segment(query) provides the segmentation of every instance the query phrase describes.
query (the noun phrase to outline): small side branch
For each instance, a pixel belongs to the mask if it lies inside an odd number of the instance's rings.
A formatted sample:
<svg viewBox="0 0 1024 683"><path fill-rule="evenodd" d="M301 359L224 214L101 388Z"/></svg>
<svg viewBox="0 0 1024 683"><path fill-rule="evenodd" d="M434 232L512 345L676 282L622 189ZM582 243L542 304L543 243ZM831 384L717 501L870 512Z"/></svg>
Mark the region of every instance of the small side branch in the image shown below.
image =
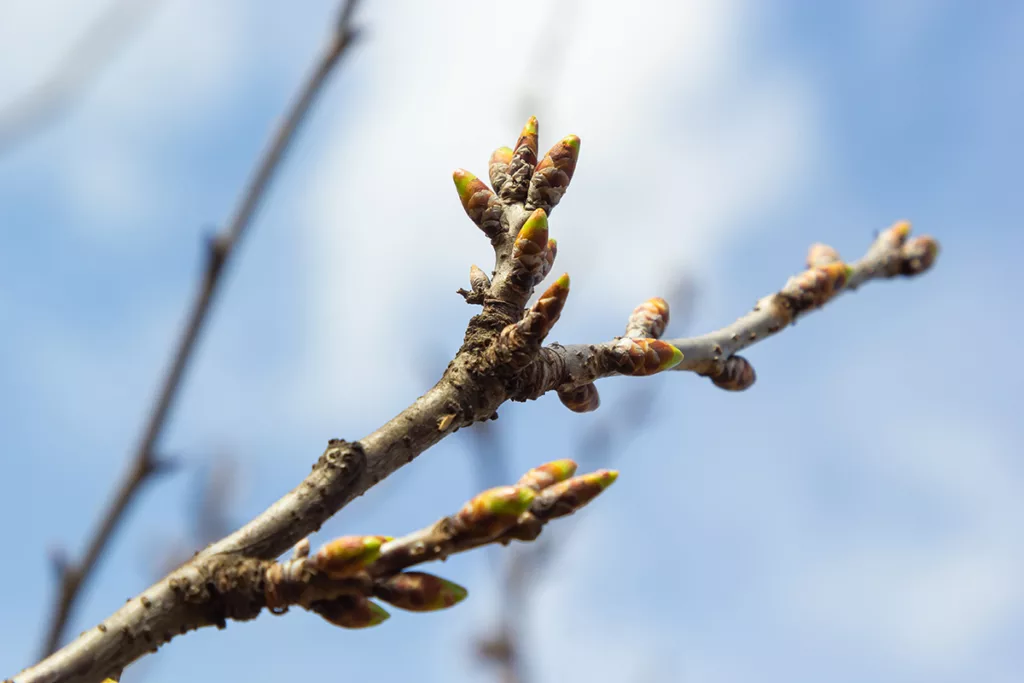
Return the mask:
<svg viewBox="0 0 1024 683"><path fill-rule="evenodd" d="M834 249L815 244L808 255L808 269L793 277L778 291L759 300L753 310L726 327L700 336L667 340L682 356L669 370L694 372L710 378L715 385L728 390L743 390L752 385L755 378L753 367L739 352L778 333L808 313L822 307L844 291L852 291L872 280L919 275L931 267L938 255L939 245L931 236L910 237L910 223L900 222L880 233L864 257L849 264L842 263ZM567 395L602 378L617 375L637 375L632 364L623 365L623 349L635 355L635 337L628 336L593 345L551 345L542 349L541 356L527 371L518 400L534 399L552 389ZM630 322L630 333L644 327ZM653 364L654 358L648 353L646 359Z"/></svg>

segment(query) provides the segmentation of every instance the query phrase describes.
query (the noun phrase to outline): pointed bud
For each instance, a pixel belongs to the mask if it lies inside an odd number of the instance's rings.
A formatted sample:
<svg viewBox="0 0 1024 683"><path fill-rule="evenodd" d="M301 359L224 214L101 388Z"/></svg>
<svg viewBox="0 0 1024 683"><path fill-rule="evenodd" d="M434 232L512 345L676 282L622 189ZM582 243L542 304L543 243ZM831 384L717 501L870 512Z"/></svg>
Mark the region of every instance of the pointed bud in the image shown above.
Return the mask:
<svg viewBox="0 0 1024 683"><path fill-rule="evenodd" d="M718 373L709 375L712 382L717 386L728 391L744 391L754 384L756 380L756 374L751 363L741 356L734 355L726 359Z"/></svg>
<svg viewBox="0 0 1024 683"><path fill-rule="evenodd" d="M852 273L852 268L842 262L838 262L810 269L790 278L779 294L788 302L794 315L795 314L822 306L842 290Z"/></svg>
<svg viewBox="0 0 1024 683"><path fill-rule="evenodd" d="M522 476L517 485L526 487L535 491L539 491L559 482L569 479L576 473L577 465L572 459L562 459L547 463L532 469Z"/></svg>
<svg viewBox="0 0 1024 683"><path fill-rule="evenodd" d="M939 252L939 244L932 236L922 235L909 240L904 244L901 250L902 260L900 274L908 276L917 275L929 269L933 264Z"/></svg>
<svg viewBox="0 0 1024 683"><path fill-rule="evenodd" d="M518 263L519 267L534 276L540 272L546 262L546 257L544 253L548 245L548 223L546 213L540 208L531 213L520 230L513 245L513 257Z"/></svg>
<svg viewBox="0 0 1024 683"><path fill-rule="evenodd" d="M500 229L501 205L494 193L479 179L471 173L462 169L457 169L453 174L453 179L463 207L470 219L489 237L493 237Z"/></svg>
<svg viewBox="0 0 1024 683"><path fill-rule="evenodd" d="M823 266L841 261L839 253L831 246L820 243L815 243L809 248L807 258L807 268L813 268Z"/></svg>
<svg viewBox="0 0 1024 683"><path fill-rule="evenodd" d="M508 165L508 178L502 185L500 195L503 200L519 202L525 200L532 175L537 162L538 144L538 123L536 118L531 116L520 135Z"/></svg>
<svg viewBox="0 0 1024 683"><path fill-rule="evenodd" d="M602 469L595 472L582 475L552 485L544 489L539 493L530 508L531 513L539 520L546 521L571 514L583 507L617 480L618 471Z"/></svg>
<svg viewBox="0 0 1024 683"><path fill-rule="evenodd" d="M600 403L599 393L596 387L593 383L588 383L576 388L568 390L564 390L559 389L557 393L559 400L568 408L574 412L583 413L594 411L599 407Z"/></svg>
<svg viewBox="0 0 1024 683"><path fill-rule="evenodd" d="M650 338L657 339L661 337L669 321L669 307L667 302L659 297L654 297L636 307L628 319L625 336L635 338Z"/></svg>
<svg viewBox="0 0 1024 683"><path fill-rule="evenodd" d="M903 220L895 223L890 227L880 233L877 239L878 243L883 244L890 249L897 249L901 247L909 236L911 232L911 222Z"/></svg>
<svg viewBox="0 0 1024 683"><path fill-rule="evenodd" d="M521 345L541 343L546 337L559 319L569 293L570 283L568 274L563 274L544 292L516 325L516 330L513 336L518 336L521 340Z"/></svg>
<svg viewBox="0 0 1024 683"><path fill-rule="evenodd" d="M502 486L482 492L466 503L463 507L451 520L459 533L472 537L493 537L515 524L517 518L529 507L535 496L535 492L525 486Z"/></svg>
<svg viewBox="0 0 1024 683"><path fill-rule="evenodd" d="M372 627L380 624L389 618L390 614L378 605L361 596L347 595L331 600L314 602L310 609L330 623L343 628L352 629L358 629Z"/></svg>
<svg viewBox="0 0 1024 683"><path fill-rule="evenodd" d="M527 208L541 207L550 212L553 207L557 205L569 186L577 164L580 145L580 139L574 135L569 135L554 146L537 166L530 183L527 201Z"/></svg>
<svg viewBox="0 0 1024 683"><path fill-rule="evenodd" d="M636 339L624 337L619 339L611 349L611 356L613 365L618 372L624 375L644 376L670 369L680 363L684 359L681 351L669 343L653 339Z"/></svg>
<svg viewBox="0 0 1024 683"><path fill-rule="evenodd" d="M508 168L513 156L513 150L507 147L499 147L492 155L489 162L489 176L494 192L500 195L502 188L509 178Z"/></svg>
<svg viewBox="0 0 1024 683"><path fill-rule="evenodd" d="M421 612L436 611L452 607L466 598L468 593L466 589L454 583L433 575L421 572L403 572L379 581L374 587L374 596L394 606L408 611Z"/></svg>
<svg viewBox="0 0 1024 683"><path fill-rule="evenodd" d="M487 290L490 286L490 280L484 271L474 264L471 267L469 279L470 281L472 291L476 293L481 293Z"/></svg>
<svg viewBox="0 0 1024 683"><path fill-rule="evenodd" d="M345 536L333 540L323 545L312 559L311 566L333 578L345 578L358 572L376 560L380 555L381 546L392 538L385 536Z"/></svg>

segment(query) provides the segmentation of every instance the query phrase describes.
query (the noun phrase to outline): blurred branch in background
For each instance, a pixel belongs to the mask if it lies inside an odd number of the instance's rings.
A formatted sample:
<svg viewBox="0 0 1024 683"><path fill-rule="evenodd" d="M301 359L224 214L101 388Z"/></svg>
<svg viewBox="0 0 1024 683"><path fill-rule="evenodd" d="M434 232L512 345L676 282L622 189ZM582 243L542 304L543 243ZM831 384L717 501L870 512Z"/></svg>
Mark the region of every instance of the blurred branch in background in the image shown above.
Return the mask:
<svg viewBox="0 0 1024 683"><path fill-rule="evenodd" d="M59 60L51 73L20 97L0 108L0 154L7 152L17 144L24 143L69 112L139 33L147 20L153 17L164 0L115 0L84 32Z"/></svg>
<svg viewBox="0 0 1024 683"><path fill-rule="evenodd" d="M178 338L167 373L164 378L125 477L118 486L99 526L92 536L81 559L75 563L62 559L56 563L60 586L42 648L44 657L58 648L82 589L138 492L153 475L166 469L166 460L158 456L156 448L210 310L213 298L221 282L224 269L253 219L290 145L330 75L357 35L350 22L358 0L347 0L342 6L326 46L284 118L272 135L268 146L258 161L253 176L241 195L236 210L221 232L207 240L205 266L185 324Z"/></svg>
<svg viewBox="0 0 1024 683"><path fill-rule="evenodd" d="M568 539L579 519L568 519L559 527L548 531L533 543L511 548L500 558L503 562L499 590L498 622L487 636L479 639L476 644L477 656L497 667L499 683L526 683L533 679L528 673L528 660L521 636L528 618L527 609L531 589L541 581L544 573L566 548ZM604 417L579 433L572 458L586 468L609 468L617 465L615 461L652 418L657 396L664 381L635 383ZM473 441L472 451L478 464L479 485L494 485L489 482L506 480L510 465L508 437L498 422L476 424L468 431ZM678 279L669 296L677 332L688 328L694 310L697 291L694 281L685 275Z"/></svg>

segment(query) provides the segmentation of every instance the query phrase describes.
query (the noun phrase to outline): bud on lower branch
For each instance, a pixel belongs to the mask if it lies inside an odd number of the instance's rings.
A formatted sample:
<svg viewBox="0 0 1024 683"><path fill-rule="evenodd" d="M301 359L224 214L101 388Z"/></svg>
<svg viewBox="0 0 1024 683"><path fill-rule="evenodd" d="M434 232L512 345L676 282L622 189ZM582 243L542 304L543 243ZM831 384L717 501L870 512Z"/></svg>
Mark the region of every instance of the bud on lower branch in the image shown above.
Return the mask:
<svg viewBox="0 0 1024 683"><path fill-rule="evenodd" d="M374 596L394 606L408 611L421 612L437 611L454 606L466 598L468 594L467 590L461 586L431 574L420 572L405 572L388 577L377 582L374 587Z"/></svg>
<svg viewBox="0 0 1024 683"><path fill-rule="evenodd" d="M313 557L311 561L311 566L333 578L343 578L351 576L358 572L376 560L380 555L381 546L392 538L384 536L348 536L335 539L323 545Z"/></svg>
<svg viewBox="0 0 1024 683"><path fill-rule="evenodd" d="M529 508L535 496L535 492L526 486L502 486L482 492L466 503L461 510L452 517L452 521L458 535L474 538L491 538L514 525L518 517Z"/></svg>
<svg viewBox="0 0 1024 683"><path fill-rule="evenodd" d="M742 356L734 355L725 360L715 371L707 374L713 383L720 388L729 391L743 391L751 387L756 382L756 373L749 361Z"/></svg>
<svg viewBox="0 0 1024 683"><path fill-rule="evenodd" d="M577 465L572 459L563 459L546 463L530 470L521 477L517 485L526 487L536 491L540 491L554 484L567 480L574 475L577 469Z"/></svg>
<svg viewBox="0 0 1024 683"><path fill-rule="evenodd" d="M572 478L552 485L540 491L530 507L531 514L542 522L572 514L590 502L617 480L618 471L602 469L597 471Z"/></svg>
<svg viewBox="0 0 1024 683"><path fill-rule="evenodd" d="M331 624L348 629L358 629L371 627L381 624L389 618L390 614L378 605L361 596L347 595L330 600L314 602L309 608Z"/></svg>

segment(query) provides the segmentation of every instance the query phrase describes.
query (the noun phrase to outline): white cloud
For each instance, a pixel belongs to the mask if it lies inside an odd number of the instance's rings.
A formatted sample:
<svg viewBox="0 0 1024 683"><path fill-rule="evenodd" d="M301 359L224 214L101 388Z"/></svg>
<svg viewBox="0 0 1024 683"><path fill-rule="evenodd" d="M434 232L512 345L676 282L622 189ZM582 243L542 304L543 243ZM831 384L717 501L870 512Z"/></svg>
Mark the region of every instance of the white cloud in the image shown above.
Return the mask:
<svg viewBox="0 0 1024 683"><path fill-rule="evenodd" d="M567 58L537 106L544 148L569 131L581 135L583 146L575 183L553 217L553 234L560 240L560 268L573 273L576 290L574 314L582 319L596 302L626 310L665 282L667 271L700 265L741 233L741 222L794 191L815 148L816 125L811 99L799 75L786 65L758 64L742 49L753 11L751 4L702 1L672 4L579 3L548 16L542 3L437 5L408 2L388 5L386 17L370 5L366 21L374 30L354 70L366 92L325 145L324 159L309 190L307 218L314 228L307 248L315 265L310 271L309 336L315 340L308 366L361 387L383 380L380 363L352 361L371 353L370 339L410 339L446 305L432 303L462 285L470 262L490 266L490 249L461 212L448 174L460 165L482 176L491 149L514 141L519 123L509 123L522 104L523 82L534 54L559 53L554 45L533 43L531 30L546 36L539 22L552 15L565 27L550 34L570 43ZM387 356L397 386L417 371L414 358L397 350ZM360 406L373 400L360 393Z"/></svg>

